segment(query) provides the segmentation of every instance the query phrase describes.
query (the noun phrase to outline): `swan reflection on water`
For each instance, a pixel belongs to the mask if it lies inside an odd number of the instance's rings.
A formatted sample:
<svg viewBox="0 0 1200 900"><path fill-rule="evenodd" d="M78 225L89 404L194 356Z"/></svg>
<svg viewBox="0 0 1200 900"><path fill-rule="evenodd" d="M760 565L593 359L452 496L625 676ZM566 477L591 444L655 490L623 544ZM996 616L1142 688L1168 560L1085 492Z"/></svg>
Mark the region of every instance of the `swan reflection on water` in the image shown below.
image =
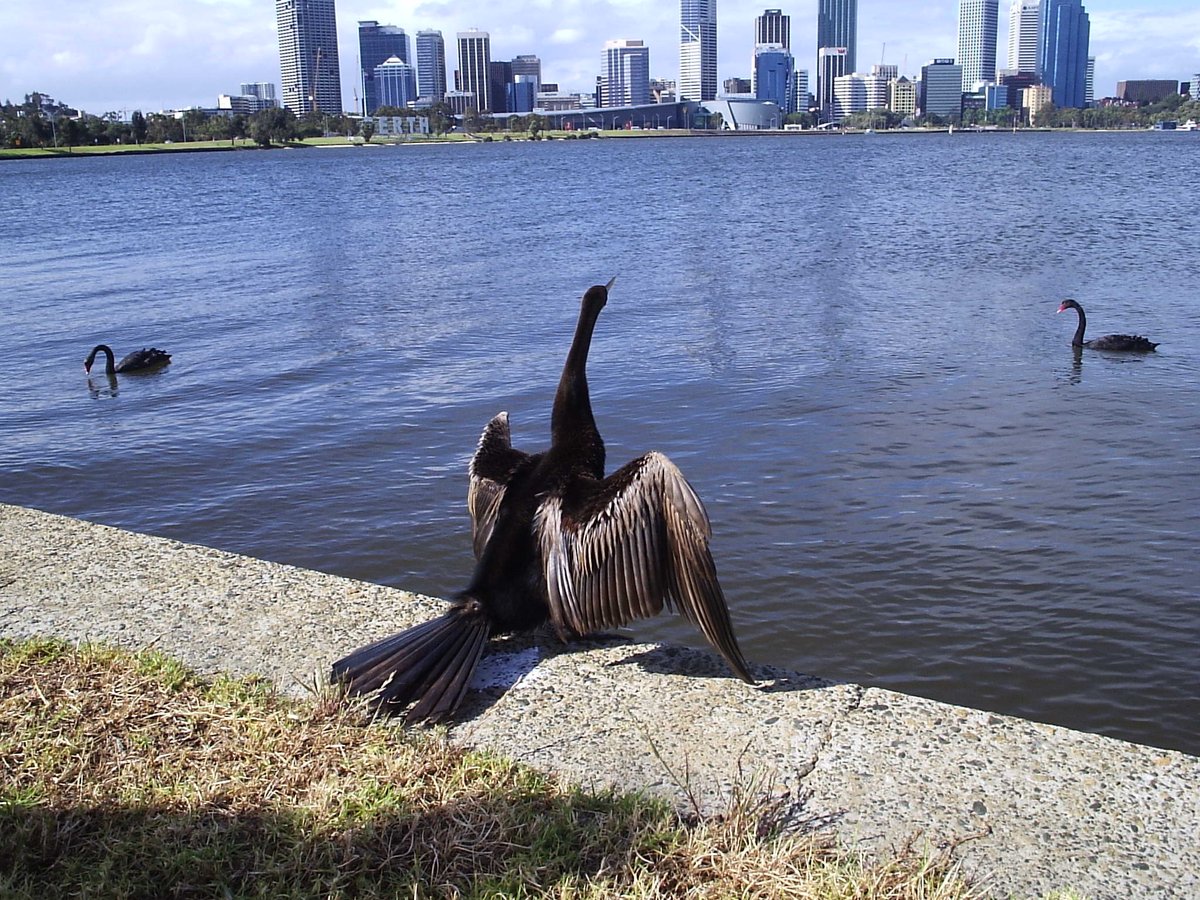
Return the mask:
<svg viewBox="0 0 1200 900"><path fill-rule="evenodd" d="M96 383L96 379L89 375L87 379L89 394L92 399L111 398L116 397L119 391L118 386L118 380L114 374L106 374L104 377L106 385L102 387Z"/></svg>

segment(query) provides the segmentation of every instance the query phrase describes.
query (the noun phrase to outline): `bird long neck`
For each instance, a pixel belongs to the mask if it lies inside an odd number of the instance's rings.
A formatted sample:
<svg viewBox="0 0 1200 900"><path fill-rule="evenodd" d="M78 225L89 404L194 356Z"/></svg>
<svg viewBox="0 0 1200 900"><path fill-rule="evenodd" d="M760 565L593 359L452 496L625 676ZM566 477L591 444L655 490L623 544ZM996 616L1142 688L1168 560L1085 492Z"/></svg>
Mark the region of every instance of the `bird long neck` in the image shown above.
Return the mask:
<svg viewBox="0 0 1200 900"><path fill-rule="evenodd" d="M1076 306L1075 309L1078 316L1078 325L1072 340L1072 346L1083 346L1084 340L1083 341L1086 325L1086 317L1082 307Z"/></svg>
<svg viewBox="0 0 1200 900"><path fill-rule="evenodd" d="M590 290L585 296L575 333L560 379L552 411L551 424L552 447L560 447L585 445L599 452L599 470L603 471L603 445L592 412L586 373L586 363L597 318L604 303L603 298L595 298Z"/></svg>
<svg viewBox="0 0 1200 900"><path fill-rule="evenodd" d="M596 320L599 310L589 310L586 305L581 311L575 334L560 379L552 411L551 429L554 439L580 427L595 429L595 423L592 414L586 372L586 364Z"/></svg>
<svg viewBox="0 0 1200 900"><path fill-rule="evenodd" d="M94 360L97 353L103 353L106 358L105 374L110 376L115 375L115 360L113 351L106 345L101 344L93 348L86 361L86 366L89 370Z"/></svg>

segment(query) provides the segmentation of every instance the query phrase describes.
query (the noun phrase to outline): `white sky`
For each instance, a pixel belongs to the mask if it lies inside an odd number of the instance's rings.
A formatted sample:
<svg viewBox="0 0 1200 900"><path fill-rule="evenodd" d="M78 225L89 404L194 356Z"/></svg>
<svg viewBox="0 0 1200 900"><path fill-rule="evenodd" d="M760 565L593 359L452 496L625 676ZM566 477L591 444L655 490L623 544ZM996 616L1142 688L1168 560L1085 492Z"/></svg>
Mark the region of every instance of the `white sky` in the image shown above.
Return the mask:
<svg viewBox="0 0 1200 900"><path fill-rule="evenodd" d="M0 0L0 100L20 101L34 89L92 113L139 109L145 112L188 106L215 106L217 94L236 93L241 82L281 80L272 0ZM402 27L411 35L426 27L444 32L450 73L456 65L454 33L474 27L490 32L494 60L530 53L542 58L543 79L569 90L590 90L599 71L605 40L642 39L649 45L652 77L675 78L678 73L678 2L652 3L642 0L404 0L382 4L368 0L337 0L344 105L350 109L357 80L357 20L368 19ZM1084 0L1091 20L1091 54L1096 56L1096 96L1112 95L1118 80L1145 78L1187 79L1200 70L1200 2L1196 0ZM912 75L931 58L957 56L957 0L859 0L858 68L864 71L881 59ZM816 0L718 0L718 79L749 75L754 18L769 6L792 16L792 43L799 67L814 70ZM1008 0L1000 0L999 66L1006 63Z"/></svg>

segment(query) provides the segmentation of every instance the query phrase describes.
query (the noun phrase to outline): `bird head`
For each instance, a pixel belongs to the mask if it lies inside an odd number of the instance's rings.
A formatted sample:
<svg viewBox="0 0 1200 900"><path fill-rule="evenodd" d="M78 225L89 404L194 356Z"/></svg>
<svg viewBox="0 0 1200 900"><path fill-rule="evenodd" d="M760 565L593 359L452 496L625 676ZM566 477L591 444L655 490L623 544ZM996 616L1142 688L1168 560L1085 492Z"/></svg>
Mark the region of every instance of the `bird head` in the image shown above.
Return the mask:
<svg viewBox="0 0 1200 900"><path fill-rule="evenodd" d="M1068 309L1079 309L1078 305L1076 301L1072 299L1065 299L1060 303L1057 312L1060 313Z"/></svg>
<svg viewBox="0 0 1200 900"><path fill-rule="evenodd" d="M606 305L609 290L616 280L615 275L606 285L596 285L589 288L585 293L583 300L584 306L588 308L594 308L596 313Z"/></svg>

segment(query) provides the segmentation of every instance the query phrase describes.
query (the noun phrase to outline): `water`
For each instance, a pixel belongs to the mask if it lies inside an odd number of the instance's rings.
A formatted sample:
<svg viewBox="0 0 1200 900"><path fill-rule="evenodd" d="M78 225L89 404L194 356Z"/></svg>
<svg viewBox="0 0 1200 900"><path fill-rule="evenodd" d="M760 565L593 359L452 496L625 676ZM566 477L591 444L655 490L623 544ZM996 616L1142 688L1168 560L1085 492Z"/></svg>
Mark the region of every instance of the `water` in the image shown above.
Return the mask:
<svg viewBox="0 0 1200 900"><path fill-rule="evenodd" d="M0 400L0 500L442 596L464 586L471 566L465 468L483 424L507 408L519 447L544 448L552 395L584 288L619 276L590 355L593 401L613 466L654 447L673 457L705 498L715 528L714 551L746 656L755 660L1200 754L1200 561L1200 300L1196 297L1197 217L1182 188L1200 153L1200 141L1186 135L990 135L598 141L6 162L0 165L3 249L0 270L0 345L10 373ZM1088 308L1091 334L1136 330L1164 343L1149 358L1071 353L1074 316L1054 313L1068 295ZM159 376L85 379L81 359L100 340L121 354L150 343L173 352L174 363ZM637 637L702 643L686 623L663 619L631 627Z"/></svg>

